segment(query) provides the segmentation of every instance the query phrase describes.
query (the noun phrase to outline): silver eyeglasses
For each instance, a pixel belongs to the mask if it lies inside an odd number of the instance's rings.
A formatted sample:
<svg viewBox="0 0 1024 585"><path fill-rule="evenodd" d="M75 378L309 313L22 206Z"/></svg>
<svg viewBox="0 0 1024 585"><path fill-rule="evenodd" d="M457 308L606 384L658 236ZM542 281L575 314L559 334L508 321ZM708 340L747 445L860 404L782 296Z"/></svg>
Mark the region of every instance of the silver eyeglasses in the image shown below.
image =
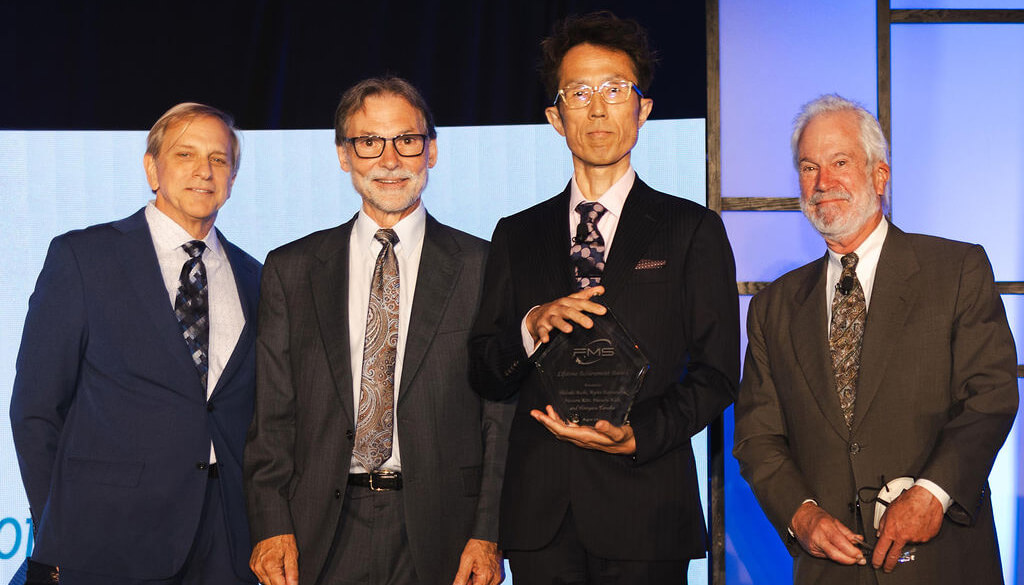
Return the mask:
<svg viewBox="0 0 1024 585"><path fill-rule="evenodd" d="M361 136L344 139L353 146L356 156L360 158L377 158L383 154L387 142L391 141L399 155L405 157L414 157L423 154L428 136L423 134L404 134L388 138L377 136Z"/></svg>
<svg viewBox="0 0 1024 585"><path fill-rule="evenodd" d="M552 105L556 105L560 96L568 109L576 109L589 106L595 93L600 94L603 100L608 104L617 104L626 102L630 97L631 91L635 91L640 98L644 97L642 92L635 83L625 80L613 80L602 83L599 87L595 88L585 84L575 84L559 90Z"/></svg>

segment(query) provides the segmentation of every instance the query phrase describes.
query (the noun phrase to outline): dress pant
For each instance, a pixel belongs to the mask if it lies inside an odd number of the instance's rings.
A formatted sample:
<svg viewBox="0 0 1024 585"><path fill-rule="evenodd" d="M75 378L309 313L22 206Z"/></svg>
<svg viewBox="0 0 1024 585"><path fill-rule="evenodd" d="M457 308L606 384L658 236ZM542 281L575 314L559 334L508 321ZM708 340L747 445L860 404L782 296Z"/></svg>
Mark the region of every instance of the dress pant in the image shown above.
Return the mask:
<svg viewBox="0 0 1024 585"><path fill-rule="evenodd" d="M517 585L651 585L686 585L689 560L653 561L607 559L598 557L587 552L580 541L570 508L566 514L559 529L551 542L541 549L528 551L506 550L504 552L509 561L513 583Z"/></svg>
<svg viewBox="0 0 1024 585"><path fill-rule="evenodd" d="M151 580L130 578L114 574L97 574L60 567L59 576L59 585L251 585L256 583L255 576L249 573L244 579L236 575L232 565L226 519L223 513L222 494L219 481L213 472L208 479L203 511L198 530L188 557L181 571L170 578ZM152 538L160 538L155 533ZM111 571L116 571L116 567L111 567Z"/></svg>
<svg viewBox="0 0 1024 585"><path fill-rule="evenodd" d="M348 485L346 492L341 515L327 560L317 581L318 585L414 585L418 584L405 526L403 496L400 490L374 491L367 487Z"/></svg>

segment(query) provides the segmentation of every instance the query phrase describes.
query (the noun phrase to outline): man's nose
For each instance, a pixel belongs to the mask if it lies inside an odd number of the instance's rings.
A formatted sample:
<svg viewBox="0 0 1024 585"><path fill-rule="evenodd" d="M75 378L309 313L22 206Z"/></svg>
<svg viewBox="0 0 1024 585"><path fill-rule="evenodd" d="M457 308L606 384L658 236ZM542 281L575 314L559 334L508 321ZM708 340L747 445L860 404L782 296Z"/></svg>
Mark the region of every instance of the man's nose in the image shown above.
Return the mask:
<svg viewBox="0 0 1024 585"><path fill-rule="evenodd" d="M397 168L400 164L399 154L398 153L393 140L385 142L385 146L380 158L380 164L388 169L392 169Z"/></svg>
<svg viewBox="0 0 1024 585"><path fill-rule="evenodd" d="M825 165L819 170L816 183L816 190L823 192L827 192L836 186L836 177L833 170L829 166Z"/></svg>
<svg viewBox="0 0 1024 585"><path fill-rule="evenodd" d="M193 176L204 179L209 179L212 175L212 163L207 159L201 157L197 157L193 170Z"/></svg>

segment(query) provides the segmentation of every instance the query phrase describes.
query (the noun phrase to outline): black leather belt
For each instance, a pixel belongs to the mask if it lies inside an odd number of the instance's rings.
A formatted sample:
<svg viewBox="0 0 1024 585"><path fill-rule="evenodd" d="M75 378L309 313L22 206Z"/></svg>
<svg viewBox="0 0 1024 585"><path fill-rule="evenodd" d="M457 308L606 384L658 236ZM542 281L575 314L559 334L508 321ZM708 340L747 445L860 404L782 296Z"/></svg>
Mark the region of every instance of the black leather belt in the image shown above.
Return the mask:
<svg viewBox="0 0 1024 585"><path fill-rule="evenodd" d="M364 473L350 474L348 477L348 485L354 486L367 487L374 491L393 491L402 489L402 476L400 472L386 471L377 471L372 473Z"/></svg>

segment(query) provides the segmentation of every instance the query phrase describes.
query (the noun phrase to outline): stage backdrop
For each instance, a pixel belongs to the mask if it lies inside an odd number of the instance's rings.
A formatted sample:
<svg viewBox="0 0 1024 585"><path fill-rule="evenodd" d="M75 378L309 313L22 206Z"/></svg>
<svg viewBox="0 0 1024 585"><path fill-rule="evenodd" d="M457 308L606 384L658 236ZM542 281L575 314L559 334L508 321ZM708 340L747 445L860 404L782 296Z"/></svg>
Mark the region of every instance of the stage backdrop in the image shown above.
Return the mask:
<svg viewBox="0 0 1024 585"><path fill-rule="evenodd" d="M66 231L125 217L152 199L142 170L145 132L81 131L5 131L0 133L0 248L6 251L0 269L0 402L5 416L0 417L0 585L10 582L32 548L29 512L14 452L7 409L15 372L15 364L27 303L51 238ZM242 163L232 194L216 223L225 236L260 260L275 247L313 231L346 222L358 209L359 199L338 164L331 130L249 131L243 133ZM438 161L423 197L427 210L443 222L489 240L495 221L561 191L573 172L564 140L546 125L439 128ZM646 123L632 160L639 175L654 188L704 203L705 195L705 129L703 120L665 120ZM698 469L706 472L706 442L703 432L693 439ZM707 583L706 560L690 564L690 584Z"/></svg>

